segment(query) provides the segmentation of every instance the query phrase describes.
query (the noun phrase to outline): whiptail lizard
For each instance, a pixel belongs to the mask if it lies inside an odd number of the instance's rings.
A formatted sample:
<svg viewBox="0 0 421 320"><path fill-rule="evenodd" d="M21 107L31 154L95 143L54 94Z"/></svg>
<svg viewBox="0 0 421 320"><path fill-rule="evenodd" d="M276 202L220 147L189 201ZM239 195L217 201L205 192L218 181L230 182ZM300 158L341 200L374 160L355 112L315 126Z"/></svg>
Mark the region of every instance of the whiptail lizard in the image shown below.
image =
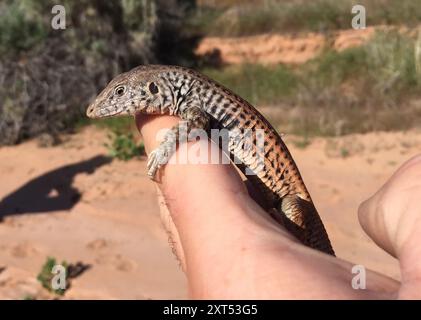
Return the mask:
<svg viewBox="0 0 421 320"><path fill-rule="evenodd" d="M246 168L256 171L258 162L263 163L262 169L247 177L265 196L267 204L264 209L268 210L277 221L281 223L293 234L306 245L329 254L334 255L328 236L295 163L289 151L280 136L266 119L249 103L225 87L209 78L191 69L174 66L147 65L135 68L114 78L87 109L87 116L91 118L100 118L125 115L135 115L136 113L177 115L183 120L171 130L172 134L167 134L158 148L149 155L148 166L148 174L153 178L160 166L168 161L175 149L175 145L182 137L182 132L188 133L194 129L223 129L230 131L228 148L230 154L243 164L236 166L244 172ZM251 149L244 151L240 130L249 129L256 133L260 128L264 133L264 144L260 151L252 142ZM179 130L182 125L185 130Z"/></svg>

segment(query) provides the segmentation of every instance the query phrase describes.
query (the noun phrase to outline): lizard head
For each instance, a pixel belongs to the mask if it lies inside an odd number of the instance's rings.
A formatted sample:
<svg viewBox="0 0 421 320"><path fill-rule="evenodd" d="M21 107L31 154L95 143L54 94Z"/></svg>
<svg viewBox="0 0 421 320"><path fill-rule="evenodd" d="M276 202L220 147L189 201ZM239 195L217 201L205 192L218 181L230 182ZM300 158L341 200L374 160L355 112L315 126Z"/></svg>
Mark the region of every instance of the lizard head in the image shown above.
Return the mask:
<svg viewBox="0 0 421 320"><path fill-rule="evenodd" d="M86 113L89 118L102 118L114 116L129 115L133 115L140 112L155 113L160 109L161 102L160 95L162 86L156 68L149 66L140 66L128 72L120 74L113 79L88 107Z"/></svg>

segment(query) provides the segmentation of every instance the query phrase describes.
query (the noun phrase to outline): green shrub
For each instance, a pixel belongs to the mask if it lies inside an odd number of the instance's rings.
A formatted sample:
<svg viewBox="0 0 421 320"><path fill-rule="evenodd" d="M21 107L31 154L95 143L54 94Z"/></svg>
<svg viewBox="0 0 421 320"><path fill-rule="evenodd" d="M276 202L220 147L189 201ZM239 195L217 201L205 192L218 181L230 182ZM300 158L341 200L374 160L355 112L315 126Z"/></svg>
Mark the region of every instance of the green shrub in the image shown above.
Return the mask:
<svg viewBox="0 0 421 320"><path fill-rule="evenodd" d="M194 0L111 0L103 1L81 0L63 0L59 3L66 8L66 30L53 30L50 25L52 16L51 10L57 1L49 0L24 0L20 1L0 0L0 145L15 144L32 137L45 133L55 136L61 132L72 132L75 125L81 117L85 117L85 110L88 104L109 81L118 74L140 64L157 63L193 65L195 56L193 50L197 42L193 30L185 31L186 17L194 7Z"/></svg>
<svg viewBox="0 0 421 320"><path fill-rule="evenodd" d="M30 49L46 38L47 34L45 25L38 19L32 17L28 17L28 14L25 14L25 8L20 2L14 2L9 5L2 4L0 7L0 55L10 55L15 54L21 51Z"/></svg>
<svg viewBox="0 0 421 320"><path fill-rule="evenodd" d="M117 159L125 161L129 160L135 157L138 157L145 154L144 144L137 144L134 139L133 134L129 133L113 133L108 136L111 141L110 143L106 144L107 149L108 148L110 156Z"/></svg>
<svg viewBox="0 0 421 320"><path fill-rule="evenodd" d="M52 272L53 269L55 265L57 265L56 259L52 257L47 257L47 259L40 272L37 277L37 279L41 284L43 287L49 291L58 295L64 295L65 291L69 288L67 284L65 289L58 289L56 290L52 288L52 280L55 275ZM67 262L63 261L61 264L66 270L66 279L67 281L68 266Z"/></svg>

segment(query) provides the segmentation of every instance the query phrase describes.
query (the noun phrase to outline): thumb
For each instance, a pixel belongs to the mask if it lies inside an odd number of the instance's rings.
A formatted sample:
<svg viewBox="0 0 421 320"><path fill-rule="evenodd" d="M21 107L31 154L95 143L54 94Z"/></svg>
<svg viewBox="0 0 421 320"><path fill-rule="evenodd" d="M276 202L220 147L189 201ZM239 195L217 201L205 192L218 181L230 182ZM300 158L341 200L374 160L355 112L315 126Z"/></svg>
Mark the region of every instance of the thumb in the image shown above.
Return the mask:
<svg viewBox="0 0 421 320"><path fill-rule="evenodd" d="M359 219L362 226L366 232L380 247L399 259L400 263L403 288L416 286L418 291L421 292L421 249L419 245L421 242L421 208L420 204L421 194L421 156L416 156L402 165L376 194L361 204L359 211Z"/></svg>

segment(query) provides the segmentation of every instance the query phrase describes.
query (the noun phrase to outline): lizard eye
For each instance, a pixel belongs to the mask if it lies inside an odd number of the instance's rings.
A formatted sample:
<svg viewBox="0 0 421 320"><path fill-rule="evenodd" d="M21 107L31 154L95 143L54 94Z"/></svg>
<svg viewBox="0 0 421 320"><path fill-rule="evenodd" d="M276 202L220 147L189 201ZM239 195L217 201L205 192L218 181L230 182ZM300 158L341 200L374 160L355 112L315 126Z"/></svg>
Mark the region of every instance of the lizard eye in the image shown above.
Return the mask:
<svg viewBox="0 0 421 320"><path fill-rule="evenodd" d="M122 96L124 94L126 90L124 86L118 86L115 90L115 95L120 96Z"/></svg>
<svg viewBox="0 0 421 320"><path fill-rule="evenodd" d="M149 85L149 87L148 87L150 92L153 94L155 94L159 92L159 90L155 83L153 82L152 81Z"/></svg>

